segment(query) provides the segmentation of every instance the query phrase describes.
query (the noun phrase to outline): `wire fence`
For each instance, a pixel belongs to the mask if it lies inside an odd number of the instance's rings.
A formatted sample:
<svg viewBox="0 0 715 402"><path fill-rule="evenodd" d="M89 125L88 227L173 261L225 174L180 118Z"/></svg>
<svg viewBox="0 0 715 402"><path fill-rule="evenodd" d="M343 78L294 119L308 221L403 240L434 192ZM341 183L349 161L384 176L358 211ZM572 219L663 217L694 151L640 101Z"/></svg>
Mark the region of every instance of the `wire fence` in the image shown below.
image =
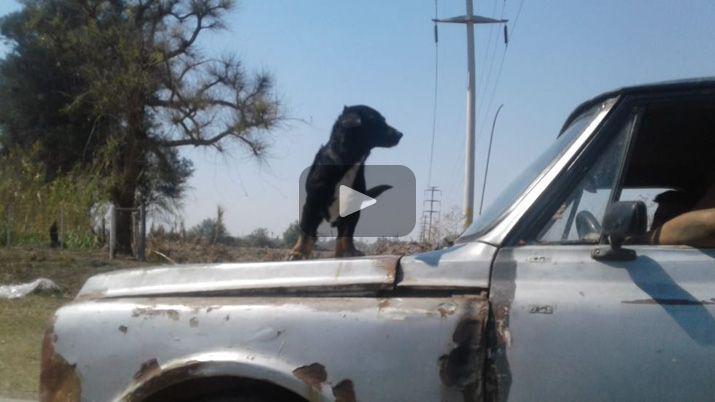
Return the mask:
<svg viewBox="0 0 715 402"><path fill-rule="evenodd" d="M131 247L133 256L140 260L145 260L147 231L146 218L146 208L119 208L109 204L97 205L88 211L84 208L74 208L70 206L61 206L50 211L40 205L29 203L4 203L0 208L0 246L8 247L25 245L75 249L109 247L110 258L115 257L117 250L117 219L128 218L131 226Z"/></svg>
<svg viewBox="0 0 715 402"><path fill-rule="evenodd" d="M93 225L86 211L78 211L74 208L65 206L41 211L34 205L30 205L19 203L7 203L0 208L0 245L7 247L18 245L48 245L52 247L83 248L99 247L106 242L106 234L101 231L102 225Z"/></svg>

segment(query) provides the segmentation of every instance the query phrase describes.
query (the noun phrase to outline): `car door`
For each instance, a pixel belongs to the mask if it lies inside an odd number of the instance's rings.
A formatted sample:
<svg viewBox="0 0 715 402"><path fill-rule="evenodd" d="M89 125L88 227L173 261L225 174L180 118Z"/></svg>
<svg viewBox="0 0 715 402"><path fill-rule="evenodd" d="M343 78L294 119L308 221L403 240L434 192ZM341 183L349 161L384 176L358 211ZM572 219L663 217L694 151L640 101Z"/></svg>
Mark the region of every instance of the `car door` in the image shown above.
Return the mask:
<svg viewBox="0 0 715 402"><path fill-rule="evenodd" d="M715 400L715 251L681 246L627 245L637 253L633 261L597 261L591 255L599 240L600 222L607 205L620 197L623 173L642 114L635 103L630 117L617 128L598 134L601 138L582 154L572 167L572 179L556 193L551 191L542 202L544 219L527 213L525 219L540 222L535 229L523 230L524 237L514 239L499 251L493 267L490 300L492 305L494 346L490 352L491 386L495 399L515 401L604 401L641 400L658 401Z"/></svg>
<svg viewBox="0 0 715 402"><path fill-rule="evenodd" d="M715 396L715 312L713 295L715 291L715 251L669 246L634 246L638 256L635 261L613 263L599 262L590 258L592 246L576 245L544 245L506 248L497 256L492 286L502 288L511 287L513 294L492 301L509 309L507 342L503 352L509 369L503 373L510 385L502 390L511 401L532 400L614 401L631 400L667 401L678 400L713 400Z"/></svg>

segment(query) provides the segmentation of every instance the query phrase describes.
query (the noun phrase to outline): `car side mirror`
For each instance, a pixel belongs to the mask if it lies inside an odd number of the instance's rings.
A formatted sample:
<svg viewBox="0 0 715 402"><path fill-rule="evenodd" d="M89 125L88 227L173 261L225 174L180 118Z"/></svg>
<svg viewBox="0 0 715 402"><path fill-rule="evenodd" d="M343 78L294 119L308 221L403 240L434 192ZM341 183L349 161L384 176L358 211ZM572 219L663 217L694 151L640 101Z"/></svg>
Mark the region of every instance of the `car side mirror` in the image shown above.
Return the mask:
<svg viewBox="0 0 715 402"><path fill-rule="evenodd" d="M644 202L640 201L619 201L612 204L608 207L604 216L602 234L606 236L609 242L609 246L600 246L593 250L592 257L597 260L632 260L636 258L635 251L621 248L624 242L628 237L643 236L646 232L647 224L647 210Z"/></svg>

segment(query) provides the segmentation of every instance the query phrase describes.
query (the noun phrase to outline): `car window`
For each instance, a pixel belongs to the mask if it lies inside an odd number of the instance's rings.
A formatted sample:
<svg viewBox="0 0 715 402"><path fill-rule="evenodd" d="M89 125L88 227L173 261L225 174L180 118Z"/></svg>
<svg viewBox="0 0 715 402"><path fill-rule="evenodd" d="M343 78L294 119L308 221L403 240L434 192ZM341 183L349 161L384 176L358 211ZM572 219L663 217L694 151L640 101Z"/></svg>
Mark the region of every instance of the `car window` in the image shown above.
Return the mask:
<svg viewBox="0 0 715 402"><path fill-rule="evenodd" d="M627 164L618 178L631 124L626 124L588 167L576 185L565 194L562 201L555 204L549 214L550 218L540 229L532 243L542 244L593 243L600 241L603 216L610 200L644 202L647 212L647 233L629 238L627 242L633 244L662 244L707 247L715 242L711 234L712 221L699 220L698 216L710 216L704 213L715 209L715 170L712 163L712 151L715 147L715 139L712 135L712 129L715 125L715 105L710 101L664 102L643 108L634 131ZM660 228L665 228L667 234L664 238Z"/></svg>
<svg viewBox="0 0 715 402"><path fill-rule="evenodd" d="M715 199L712 195L715 188L715 169L712 162L715 138L712 134L715 126L715 105L711 98L695 99L671 101L654 104L645 109L631 148L629 160L623 175L623 189L620 193L619 201L640 201L645 204L648 214L648 233L628 239L630 244L649 244L688 245L698 247L708 247L715 243L715 239L712 235L714 225L707 214L715 210ZM663 227L666 232L665 237L661 231Z"/></svg>
<svg viewBox="0 0 715 402"><path fill-rule="evenodd" d="M485 210L461 236L465 238L478 236L490 229L508 210L540 175L558 159L580 135L584 131L595 121L602 119L605 115L616 102L616 98L610 98L588 109L572 121L569 125L559 136L555 142L538 157L494 199Z"/></svg>
<svg viewBox="0 0 715 402"><path fill-rule="evenodd" d="M580 181L553 213L536 238L536 243L595 243L599 241L601 232L601 222L613 190L617 182L617 177L626 145L629 129L631 125L629 121L618 133L593 164L588 168Z"/></svg>

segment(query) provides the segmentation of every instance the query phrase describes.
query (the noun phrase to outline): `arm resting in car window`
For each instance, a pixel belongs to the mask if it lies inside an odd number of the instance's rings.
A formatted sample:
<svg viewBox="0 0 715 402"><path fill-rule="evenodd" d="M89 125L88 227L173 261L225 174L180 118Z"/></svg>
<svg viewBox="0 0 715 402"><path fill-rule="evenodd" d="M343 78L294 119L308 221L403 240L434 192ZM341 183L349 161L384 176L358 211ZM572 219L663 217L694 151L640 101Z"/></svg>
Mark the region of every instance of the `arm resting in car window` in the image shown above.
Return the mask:
<svg viewBox="0 0 715 402"><path fill-rule="evenodd" d="M662 226L651 233L650 238L651 244L668 245L686 245L701 248L715 248L715 208L709 208L687 212L665 222Z"/></svg>

